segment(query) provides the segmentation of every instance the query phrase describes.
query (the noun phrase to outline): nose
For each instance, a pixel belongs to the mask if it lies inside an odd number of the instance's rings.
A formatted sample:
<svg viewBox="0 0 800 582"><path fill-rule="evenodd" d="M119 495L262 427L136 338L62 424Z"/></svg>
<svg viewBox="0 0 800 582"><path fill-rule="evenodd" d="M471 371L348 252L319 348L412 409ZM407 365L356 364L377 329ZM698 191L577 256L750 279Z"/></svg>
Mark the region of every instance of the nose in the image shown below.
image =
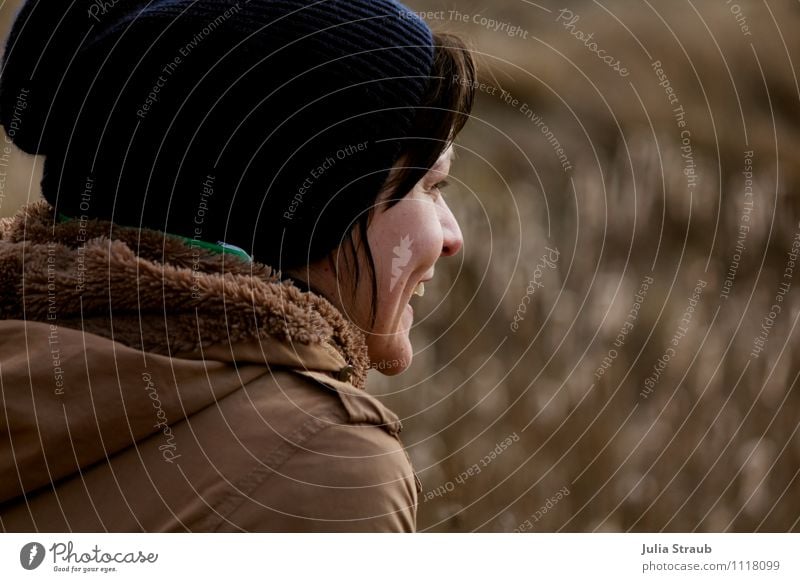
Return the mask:
<svg viewBox="0 0 800 582"><path fill-rule="evenodd" d="M463 236L457 220L445 202L444 202L444 212L442 218L443 240L443 244L441 256L448 257L455 255L459 252L463 245Z"/></svg>

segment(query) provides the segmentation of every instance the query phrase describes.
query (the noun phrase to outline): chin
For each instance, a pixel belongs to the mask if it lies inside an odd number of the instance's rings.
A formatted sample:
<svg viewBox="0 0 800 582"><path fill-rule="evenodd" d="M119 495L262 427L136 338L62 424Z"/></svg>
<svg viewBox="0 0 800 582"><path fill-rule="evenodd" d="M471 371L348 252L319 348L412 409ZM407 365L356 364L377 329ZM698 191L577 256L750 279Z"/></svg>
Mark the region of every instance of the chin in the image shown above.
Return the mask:
<svg viewBox="0 0 800 582"><path fill-rule="evenodd" d="M381 349L370 350L371 369L375 370L386 376L395 376L401 374L410 367L413 355L413 351L410 343L406 337L400 345L388 345L380 346ZM373 357L373 352L376 352Z"/></svg>

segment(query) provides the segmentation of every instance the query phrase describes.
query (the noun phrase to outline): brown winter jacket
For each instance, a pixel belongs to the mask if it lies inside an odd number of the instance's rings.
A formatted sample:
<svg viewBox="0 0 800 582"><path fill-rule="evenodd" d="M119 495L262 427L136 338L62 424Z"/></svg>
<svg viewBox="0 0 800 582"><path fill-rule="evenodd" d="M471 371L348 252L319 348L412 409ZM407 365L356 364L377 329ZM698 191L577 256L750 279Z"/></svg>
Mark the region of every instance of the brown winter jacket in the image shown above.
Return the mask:
<svg viewBox="0 0 800 582"><path fill-rule="evenodd" d="M55 222L51 206L39 202L0 223L0 392L0 530L14 531L414 531L420 485L398 436L402 427L398 417L363 389L369 364L363 335L324 299L279 279L267 266L185 244L184 240L153 231L123 228L100 221Z"/></svg>

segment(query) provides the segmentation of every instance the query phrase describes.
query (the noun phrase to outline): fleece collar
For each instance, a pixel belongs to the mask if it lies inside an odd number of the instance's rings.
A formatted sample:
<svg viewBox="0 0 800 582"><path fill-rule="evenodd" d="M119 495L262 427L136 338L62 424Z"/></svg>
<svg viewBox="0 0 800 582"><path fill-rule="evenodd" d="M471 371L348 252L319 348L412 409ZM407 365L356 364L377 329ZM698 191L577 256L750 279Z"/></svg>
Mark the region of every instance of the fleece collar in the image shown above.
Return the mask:
<svg viewBox="0 0 800 582"><path fill-rule="evenodd" d="M176 357L252 362L320 371L364 389L369 363L364 334L323 297L311 292L303 292L266 265L184 243L181 239L157 231L119 226L108 221L78 219L63 223L56 220L54 209L44 201L24 208L13 217L0 220L0 294L5 298L0 307L0 319L21 319L45 322L97 334L143 351Z"/></svg>

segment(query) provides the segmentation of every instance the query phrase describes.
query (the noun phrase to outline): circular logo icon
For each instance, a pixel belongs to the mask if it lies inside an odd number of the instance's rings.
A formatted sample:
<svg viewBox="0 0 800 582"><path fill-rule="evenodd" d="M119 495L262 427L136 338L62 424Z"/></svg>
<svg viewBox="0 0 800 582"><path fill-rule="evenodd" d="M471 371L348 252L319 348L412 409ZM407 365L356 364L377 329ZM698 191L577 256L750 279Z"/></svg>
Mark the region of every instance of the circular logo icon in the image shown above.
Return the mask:
<svg viewBox="0 0 800 582"><path fill-rule="evenodd" d="M45 557L45 549L42 544L35 542L30 542L23 546L20 552L20 562L23 568L27 570L32 570L41 565Z"/></svg>

